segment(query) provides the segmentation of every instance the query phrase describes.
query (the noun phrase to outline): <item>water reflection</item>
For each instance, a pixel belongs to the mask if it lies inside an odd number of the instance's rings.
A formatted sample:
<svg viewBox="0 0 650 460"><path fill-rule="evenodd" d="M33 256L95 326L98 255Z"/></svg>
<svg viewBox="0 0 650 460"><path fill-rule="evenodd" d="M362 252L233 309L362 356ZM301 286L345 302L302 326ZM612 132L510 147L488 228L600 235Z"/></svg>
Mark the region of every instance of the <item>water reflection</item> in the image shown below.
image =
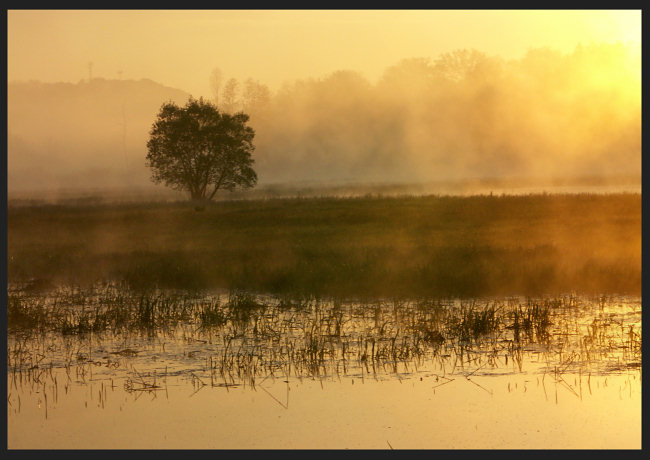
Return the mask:
<svg viewBox="0 0 650 460"><path fill-rule="evenodd" d="M136 407L152 421L162 406L186 410L190 397L197 421L208 416L193 402L217 399L219 408L235 404L250 417L276 410L295 410L312 397L315 420L354 393L356 400L349 402L351 411L363 401L380 406L391 400L429 399L441 394L460 405L461 411L490 399L505 415L524 403L533 416L549 404L564 408L590 400L588 412L604 418L620 409L622 415L604 425L634 426L641 385L641 299L628 297L582 297L482 299L433 299L354 302L256 297L245 294L136 293L105 285L90 291L63 289L44 295L10 291L8 350L8 404L10 444L30 443L22 427L60 420L90 406L115 415L99 422L104 416L97 414L94 423L116 422L131 428L135 419L120 415ZM171 446L199 447L192 436L180 437ZM319 447L319 443L303 433L303 440L288 447ZM457 447L485 446L489 438L461 442ZM500 445L509 448L525 439L515 438ZM640 446L640 403L638 407L638 441ZM251 439L235 447L251 447ZM283 444L276 439L264 448ZM626 435L637 441L635 429ZM142 445L152 447L151 436ZM306 399L296 403L296 394ZM411 413L410 423L418 418Z"/></svg>

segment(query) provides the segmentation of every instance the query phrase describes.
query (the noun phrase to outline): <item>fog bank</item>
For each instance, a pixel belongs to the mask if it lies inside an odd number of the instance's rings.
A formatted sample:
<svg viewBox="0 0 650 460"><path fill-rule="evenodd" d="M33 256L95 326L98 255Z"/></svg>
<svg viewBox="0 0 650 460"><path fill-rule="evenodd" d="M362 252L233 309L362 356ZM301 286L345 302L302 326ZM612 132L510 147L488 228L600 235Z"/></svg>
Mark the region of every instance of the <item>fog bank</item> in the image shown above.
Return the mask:
<svg viewBox="0 0 650 460"><path fill-rule="evenodd" d="M550 49L532 49L521 59L509 61L474 50L458 50L435 57L406 59L386 69L381 79L374 85L353 70L340 70L320 78L290 81L275 93L256 79L234 80L218 70L205 77L212 80L214 102L224 111L245 110L256 133L254 159L261 187L284 183L357 184L418 184L443 181L626 176L641 176L641 89L640 48L618 44L579 46L567 55ZM15 83L8 84L8 186L10 194L32 190L64 189L141 188L155 190L145 165L147 135L161 105L169 100L183 105L191 94L150 81L94 79L73 84Z"/></svg>

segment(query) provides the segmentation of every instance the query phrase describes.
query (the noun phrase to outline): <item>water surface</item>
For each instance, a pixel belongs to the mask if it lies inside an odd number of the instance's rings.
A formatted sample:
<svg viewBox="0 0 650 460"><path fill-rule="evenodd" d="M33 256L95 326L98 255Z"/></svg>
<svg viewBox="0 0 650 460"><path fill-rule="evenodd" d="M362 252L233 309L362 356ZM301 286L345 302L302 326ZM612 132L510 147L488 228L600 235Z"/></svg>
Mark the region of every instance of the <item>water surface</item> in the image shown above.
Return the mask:
<svg viewBox="0 0 650 460"><path fill-rule="evenodd" d="M15 327L8 335L8 448L18 448L373 448L641 448L641 299L633 297L585 297L422 300L389 300L364 303L308 300L293 303L280 299L245 296L236 298L215 294L182 298L174 308L170 296L160 295L148 327L126 323L99 324L99 312L111 310L108 292L100 290L93 295L58 294L40 297L41 309L67 316L67 329L31 330ZM21 294L22 304L34 307L35 297Z"/></svg>

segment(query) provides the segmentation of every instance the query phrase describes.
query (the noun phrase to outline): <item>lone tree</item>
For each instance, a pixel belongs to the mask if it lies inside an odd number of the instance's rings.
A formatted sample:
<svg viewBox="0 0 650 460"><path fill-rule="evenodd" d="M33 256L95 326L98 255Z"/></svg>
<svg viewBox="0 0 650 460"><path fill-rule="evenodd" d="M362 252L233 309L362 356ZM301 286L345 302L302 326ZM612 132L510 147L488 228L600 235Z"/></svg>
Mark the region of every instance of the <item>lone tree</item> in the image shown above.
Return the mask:
<svg viewBox="0 0 650 460"><path fill-rule="evenodd" d="M162 183L175 189L189 191L192 200L203 201L211 201L219 189L233 191L236 187L249 188L257 183L257 176L252 167L254 160L250 157L255 147L252 143L255 130L245 125L250 117L243 113L220 113L216 106L202 99L197 100L190 97L185 107L180 107L171 102L163 104L152 127L147 145L147 164L152 170L152 180L156 183Z"/></svg>

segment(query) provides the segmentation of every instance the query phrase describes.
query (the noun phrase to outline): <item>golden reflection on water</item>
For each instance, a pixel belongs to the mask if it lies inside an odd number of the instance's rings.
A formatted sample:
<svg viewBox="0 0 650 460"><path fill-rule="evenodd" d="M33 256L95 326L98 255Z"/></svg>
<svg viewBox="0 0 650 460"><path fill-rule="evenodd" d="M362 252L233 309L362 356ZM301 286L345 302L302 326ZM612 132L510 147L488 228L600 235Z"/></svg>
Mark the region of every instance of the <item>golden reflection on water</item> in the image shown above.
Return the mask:
<svg viewBox="0 0 650 460"><path fill-rule="evenodd" d="M592 376L588 385L586 376L563 376L573 384L579 378L583 393L577 397L572 390L546 376L544 384L539 376L519 374L466 379L458 376L449 384L440 387L434 376L393 380L357 379L330 380L296 379L267 381L255 391L250 388L206 388L196 391L177 377L169 380L164 390L134 394L119 386L108 390L104 399L100 399L100 383L72 388L65 396L50 402L46 419L42 393L21 393L21 410L15 409L15 396L9 409L8 444L10 448L258 448L459 448L641 448L641 392L640 371L624 375Z"/></svg>
<svg viewBox="0 0 650 460"><path fill-rule="evenodd" d="M396 448L641 448L641 371L640 358L641 302L638 298L571 299L553 305L549 317L539 314L537 326L525 323L532 309L506 309L508 301L471 303L473 310L458 300L442 305L437 318L432 304L384 303L371 306L313 306L300 310L263 310L262 316L247 316L248 326L225 323L210 330L187 325L165 333L112 333L63 336L52 333L29 337L14 333L9 335L8 402L8 448L37 448ZM491 318L496 327L478 331ZM272 335L275 327L285 327L283 336ZM252 332L266 331L267 338L256 337ZM416 337L428 339L426 343L414 341Z"/></svg>

